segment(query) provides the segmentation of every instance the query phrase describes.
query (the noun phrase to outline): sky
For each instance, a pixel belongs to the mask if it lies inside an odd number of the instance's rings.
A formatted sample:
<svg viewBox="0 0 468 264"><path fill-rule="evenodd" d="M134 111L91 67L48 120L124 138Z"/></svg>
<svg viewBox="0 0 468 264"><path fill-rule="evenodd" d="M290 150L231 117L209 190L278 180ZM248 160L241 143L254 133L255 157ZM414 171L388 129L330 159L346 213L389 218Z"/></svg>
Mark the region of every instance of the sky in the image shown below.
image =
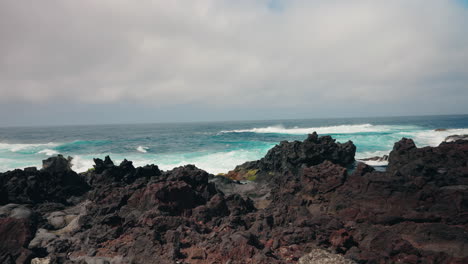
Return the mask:
<svg viewBox="0 0 468 264"><path fill-rule="evenodd" d="M453 114L468 114L468 1L464 0L301 0L202 0L192 1L54 0L29 1L1 0L0 5L0 126L161 122L375 116Z"/></svg>

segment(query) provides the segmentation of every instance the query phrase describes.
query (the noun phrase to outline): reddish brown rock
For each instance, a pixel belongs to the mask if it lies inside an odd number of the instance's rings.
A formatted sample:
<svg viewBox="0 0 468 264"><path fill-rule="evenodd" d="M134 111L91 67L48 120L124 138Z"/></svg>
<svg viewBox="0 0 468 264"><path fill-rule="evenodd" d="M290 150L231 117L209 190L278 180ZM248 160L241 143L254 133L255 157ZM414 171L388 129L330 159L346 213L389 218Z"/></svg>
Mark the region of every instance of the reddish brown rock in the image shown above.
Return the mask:
<svg viewBox="0 0 468 264"><path fill-rule="evenodd" d="M55 263L167 263L294 263L318 247L340 254L359 263L468 263L468 225L468 142L460 141L445 143L435 148L417 148L411 140L405 139L396 143L389 159L389 169L385 172L376 171L371 167L359 162L355 168L347 168L354 159L354 144L337 144L329 137L319 137L313 133L305 142L285 142L276 147L263 159L240 167L247 170L254 170L258 180L246 185L229 180L221 181L192 165L188 165L164 172L153 166L134 168L131 162L125 161L117 167L108 157L103 161L96 158L96 168L78 177L88 180L91 190L80 197L84 202L75 209L58 195L64 186L52 186L38 199L14 187L18 175L26 186L44 186L23 175L39 173L32 170L18 171L0 175L1 180L8 183L6 201L27 199L38 221L28 229L28 219L9 219L10 213L0 220L0 238L3 233L9 242L1 245L2 260L7 263L24 262L34 254L51 259ZM67 226L54 232L47 244L36 243L32 253L27 248L36 227L45 230L52 228L46 219L51 212L72 210L76 217ZM60 161L46 168L56 168L48 172L54 180L71 173ZM266 202L256 207L249 197L253 197ZM36 236L48 233L41 230ZM7 208L22 208L15 205ZM226 195L220 188L227 189ZM20 234L18 239L12 234Z"/></svg>
<svg viewBox="0 0 468 264"><path fill-rule="evenodd" d="M35 231L33 226L28 219L0 218L0 263L9 264L18 263L29 263L31 259L34 255L32 251L28 250L27 247L29 242L33 237Z"/></svg>

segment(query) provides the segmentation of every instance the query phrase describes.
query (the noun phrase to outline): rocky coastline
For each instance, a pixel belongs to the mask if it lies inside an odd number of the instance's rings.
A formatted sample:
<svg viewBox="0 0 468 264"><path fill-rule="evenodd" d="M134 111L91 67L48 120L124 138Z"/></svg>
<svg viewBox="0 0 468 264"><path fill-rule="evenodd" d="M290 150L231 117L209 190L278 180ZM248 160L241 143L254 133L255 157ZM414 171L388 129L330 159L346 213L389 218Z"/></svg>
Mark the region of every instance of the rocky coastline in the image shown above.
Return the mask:
<svg viewBox="0 0 468 264"><path fill-rule="evenodd" d="M155 164L136 168L127 159L117 166L109 157L94 160L95 167L84 173L77 174L71 168L71 160L60 155L44 160L42 169L30 168L0 173L0 263L78 263L82 264L115 263L390 263L432 263L455 264L468 263L468 142L465 137L454 137L436 147L417 148L412 140L404 138L395 144L388 158L388 168L384 171L377 171L372 167L355 160L356 147L352 142L338 143L329 136L319 136L314 132L303 141L283 142L271 149L262 159L245 163L223 176L214 176L192 165L161 171Z"/></svg>

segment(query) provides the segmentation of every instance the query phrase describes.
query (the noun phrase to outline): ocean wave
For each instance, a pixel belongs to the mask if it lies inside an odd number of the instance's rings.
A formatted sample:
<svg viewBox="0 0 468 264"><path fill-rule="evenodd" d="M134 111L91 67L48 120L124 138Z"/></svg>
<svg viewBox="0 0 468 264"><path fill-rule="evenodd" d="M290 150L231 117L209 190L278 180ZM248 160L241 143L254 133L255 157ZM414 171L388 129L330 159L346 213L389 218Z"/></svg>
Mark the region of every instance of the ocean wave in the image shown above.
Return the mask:
<svg viewBox="0 0 468 264"><path fill-rule="evenodd" d="M58 143L50 142L48 143L39 143L33 144L13 143L0 143L0 149L7 150L12 152L16 152L26 150L38 148L47 147L54 147L59 145Z"/></svg>
<svg viewBox="0 0 468 264"><path fill-rule="evenodd" d="M135 149L138 151L142 153L147 153L147 150L150 148L147 147L139 146Z"/></svg>
<svg viewBox="0 0 468 264"><path fill-rule="evenodd" d="M275 126L271 126L260 128L233 130L221 131L221 133L263 133L286 134L295 134L300 135L305 134L309 134L313 132L317 132L319 134L349 134L358 133L381 132L386 132L398 129L402 129L402 127L394 126L381 125L363 124L359 124L355 125L342 125L332 126L318 127L302 128L296 127L290 128L286 128L280 125Z"/></svg>
<svg viewBox="0 0 468 264"><path fill-rule="evenodd" d="M91 155L84 157L83 157L79 155L74 155L72 161L71 160L72 168L76 173L86 172L88 169L93 168L94 162L94 160L89 156L101 156L99 155Z"/></svg>
<svg viewBox="0 0 468 264"><path fill-rule="evenodd" d="M247 161L258 159L266 154L268 148L263 149L246 150L242 149L225 152L203 153L184 153L163 155L147 153L149 155L134 154L97 154L75 155L72 160L72 169L78 173L86 171L94 166L93 158L102 158L107 155L113 160L114 164L118 165L124 158L133 162L134 167L143 166L150 164L154 164L163 170L171 170L177 167L192 164L212 174L225 173L233 169L237 166Z"/></svg>
<svg viewBox="0 0 468 264"><path fill-rule="evenodd" d="M50 149L46 149L42 150L36 153L40 154L44 154L48 156L56 155L59 154L56 150Z"/></svg>
<svg viewBox="0 0 468 264"><path fill-rule="evenodd" d="M360 152L356 152L355 159L360 162L362 162L368 165L373 166L386 166L388 165L388 161L370 160L361 160L363 159L375 157L382 157L385 155L389 155L389 154L391 150L384 150L382 151L374 151Z"/></svg>
<svg viewBox="0 0 468 264"><path fill-rule="evenodd" d="M69 142L58 145L55 149L65 152L66 151L75 151L81 149L85 149L89 147L102 147L108 145L112 143L112 141L106 140L77 140Z"/></svg>
<svg viewBox="0 0 468 264"><path fill-rule="evenodd" d="M386 166L388 165L388 161L373 160L369 160L365 161L357 160L364 163L370 166Z"/></svg>
<svg viewBox="0 0 468 264"><path fill-rule="evenodd" d="M225 152L219 152L197 155L194 153L187 155L174 156L170 155L164 158L160 159L157 158L154 160L159 167L164 170L169 170L175 167L182 166L188 164L192 164L212 174L225 173L233 169L237 166L247 161L256 160L260 158L266 154L268 148L262 149L256 149L244 150L244 149ZM136 160L135 164L139 164L140 162Z"/></svg>
<svg viewBox="0 0 468 264"><path fill-rule="evenodd" d="M446 137L453 135L461 135L468 134L468 128L461 128L459 129L449 129L440 131L432 130L413 131L407 132L403 132L397 133L402 136L412 138L419 147L428 146L437 146L444 141Z"/></svg>

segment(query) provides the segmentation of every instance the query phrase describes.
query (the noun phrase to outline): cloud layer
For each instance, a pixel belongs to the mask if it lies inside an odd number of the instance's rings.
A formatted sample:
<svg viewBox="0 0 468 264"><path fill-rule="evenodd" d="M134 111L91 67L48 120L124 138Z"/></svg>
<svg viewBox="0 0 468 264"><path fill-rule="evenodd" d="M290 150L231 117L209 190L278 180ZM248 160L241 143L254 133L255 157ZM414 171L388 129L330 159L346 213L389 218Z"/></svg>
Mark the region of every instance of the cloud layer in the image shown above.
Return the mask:
<svg viewBox="0 0 468 264"><path fill-rule="evenodd" d="M206 0L188 1L123 1L119 0L95 1L28 1L6 0L0 2L0 102L36 103L67 102L90 104L115 104L121 102L138 104L167 106L184 104L231 108L252 106L318 110L329 108L330 104L382 105L388 111L393 103L408 111L417 109L434 113L434 106L446 112L468 112L468 107L463 103L468 97L468 10L460 1L420 0L403 0L381 1L374 0L340 1L335 0L297 1Z"/></svg>

